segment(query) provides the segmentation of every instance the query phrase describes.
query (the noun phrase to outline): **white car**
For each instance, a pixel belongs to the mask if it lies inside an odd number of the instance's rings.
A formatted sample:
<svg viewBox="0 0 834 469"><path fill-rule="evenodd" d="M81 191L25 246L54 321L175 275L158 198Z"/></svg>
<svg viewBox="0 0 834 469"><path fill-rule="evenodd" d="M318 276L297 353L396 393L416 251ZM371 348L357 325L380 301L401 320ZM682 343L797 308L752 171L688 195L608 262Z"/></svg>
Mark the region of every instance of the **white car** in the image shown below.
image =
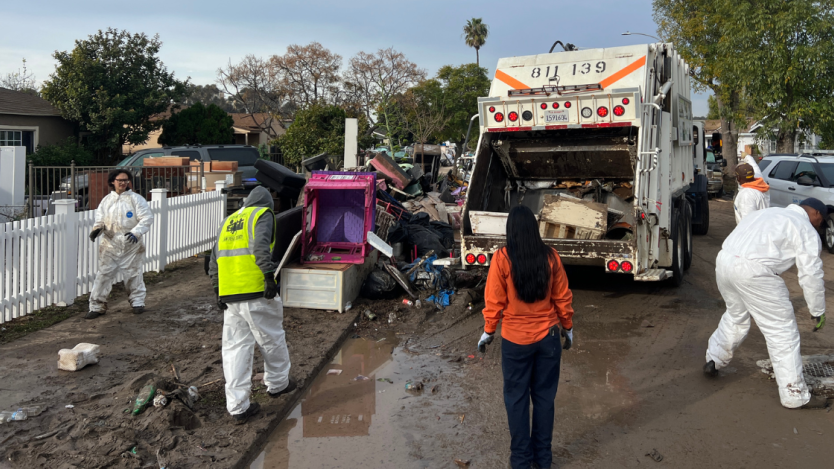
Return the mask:
<svg viewBox="0 0 834 469"><path fill-rule="evenodd" d="M834 156L818 154L802 154L800 155L770 155L763 158L759 163L764 179L770 186L771 207L785 207L791 204L797 204L806 198L813 197L819 199L829 207L829 217L826 221L826 226L822 237L824 245L830 253L834 253Z"/></svg>

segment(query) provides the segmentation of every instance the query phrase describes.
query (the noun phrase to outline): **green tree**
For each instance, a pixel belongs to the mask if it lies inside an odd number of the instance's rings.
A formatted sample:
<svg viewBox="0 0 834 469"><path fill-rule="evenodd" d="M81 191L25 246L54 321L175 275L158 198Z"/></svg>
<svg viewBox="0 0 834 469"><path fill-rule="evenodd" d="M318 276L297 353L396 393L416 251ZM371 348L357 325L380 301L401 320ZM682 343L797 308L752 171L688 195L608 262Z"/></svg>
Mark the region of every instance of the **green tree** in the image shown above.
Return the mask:
<svg viewBox="0 0 834 469"><path fill-rule="evenodd" d="M484 45L489 33L488 25L482 22L482 18L473 18L468 20L463 29L463 33L466 45L472 47L476 50L476 66L479 66L479 49Z"/></svg>
<svg viewBox="0 0 834 469"><path fill-rule="evenodd" d="M443 96L443 101L449 121L437 137L441 140L448 140L455 143L458 148L457 155L463 155L463 144L471 117L479 112L477 102L479 97L487 96L491 83L488 77L486 68L482 68L475 64L465 64L456 67L449 65L441 67L437 74L436 80L440 83ZM470 137L470 143L477 141L479 128L477 121L473 126L473 133Z"/></svg>
<svg viewBox="0 0 834 469"><path fill-rule="evenodd" d="M758 114L764 134L774 134L779 152L791 153L801 130L810 130L821 134L834 123L834 16L834 0L723 0L715 2L720 5L719 14L725 19L721 26L722 38L717 47L723 57L733 57L724 64L735 87L745 90L744 99Z"/></svg>
<svg viewBox="0 0 834 469"><path fill-rule="evenodd" d="M158 140L160 144L167 145L223 144L233 143L233 118L221 108L214 104L206 106L199 102L190 107L175 113L162 124L162 132Z"/></svg>
<svg viewBox="0 0 834 469"><path fill-rule="evenodd" d="M26 158L32 163L37 166L68 166L74 161L76 165L89 165L93 160L93 155L77 142L76 138L72 137L68 137L64 142L46 145L38 145L35 152Z"/></svg>
<svg viewBox="0 0 834 469"><path fill-rule="evenodd" d="M77 40L73 51L55 52L53 56L58 62L56 70L44 84L42 92L44 97L60 110L64 118L79 123L81 132L91 132L85 141L100 162L114 162L121 158L121 148L125 143L140 144L146 141L150 132L158 129L161 123L150 118L166 111L174 103L182 100L188 83L179 81L165 67L157 56L162 44L157 36L150 38L143 34L132 34L124 30L109 29L90 36L85 40Z"/></svg>
<svg viewBox="0 0 834 469"><path fill-rule="evenodd" d="M718 108L718 104L715 96L711 95L708 98L708 113L706 118L712 120L716 120L720 119L720 113Z"/></svg>
<svg viewBox="0 0 834 469"><path fill-rule="evenodd" d="M299 164L304 159L323 153L340 157L344 154L345 119L351 117L359 117L359 148L366 148L372 144L372 139L365 135L369 125L363 115L352 115L338 106L315 103L297 113L295 119L288 129L286 133L277 139L286 164L291 167Z"/></svg>

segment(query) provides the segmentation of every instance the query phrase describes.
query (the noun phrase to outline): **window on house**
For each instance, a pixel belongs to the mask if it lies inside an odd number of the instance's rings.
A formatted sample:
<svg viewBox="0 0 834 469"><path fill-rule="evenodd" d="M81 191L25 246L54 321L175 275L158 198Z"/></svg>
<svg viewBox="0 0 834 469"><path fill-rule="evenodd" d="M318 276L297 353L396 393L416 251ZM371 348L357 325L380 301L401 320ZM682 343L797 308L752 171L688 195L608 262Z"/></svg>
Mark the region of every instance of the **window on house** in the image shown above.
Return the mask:
<svg viewBox="0 0 834 469"><path fill-rule="evenodd" d="M770 152L768 153L776 153L777 151L777 142L774 138L774 140L770 140Z"/></svg>
<svg viewBox="0 0 834 469"><path fill-rule="evenodd" d="M0 146L23 146L23 131L7 130L0 130Z"/></svg>

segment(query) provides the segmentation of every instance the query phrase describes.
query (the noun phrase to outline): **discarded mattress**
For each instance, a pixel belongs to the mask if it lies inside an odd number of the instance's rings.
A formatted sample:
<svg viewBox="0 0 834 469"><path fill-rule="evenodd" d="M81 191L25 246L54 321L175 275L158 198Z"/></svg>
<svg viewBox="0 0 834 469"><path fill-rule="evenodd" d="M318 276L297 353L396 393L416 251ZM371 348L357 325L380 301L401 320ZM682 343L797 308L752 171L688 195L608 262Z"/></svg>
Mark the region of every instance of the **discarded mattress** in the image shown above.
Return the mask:
<svg viewBox="0 0 834 469"><path fill-rule="evenodd" d="M375 169L391 179L393 183L397 188L403 190L411 181L413 178L389 157L384 153L379 153L370 163Z"/></svg>
<svg viewBox="0 0 834 469"><path fill-rule="evenodd" d="M280 197L286 197L296 199L300 196L301 189L284 185L278 182L265 173L260 171L255 174L255 179L262 183L265 186L276 193Z"/></svg>
<svg viewBox="0 0 834 469"><path fill-rule="evenodd" d="M293 188L299 189L303 188L306 183L306 179L302 176L279 164L265 160L258 159L253 166L261 173L263 173L279 184Z"/></svg>

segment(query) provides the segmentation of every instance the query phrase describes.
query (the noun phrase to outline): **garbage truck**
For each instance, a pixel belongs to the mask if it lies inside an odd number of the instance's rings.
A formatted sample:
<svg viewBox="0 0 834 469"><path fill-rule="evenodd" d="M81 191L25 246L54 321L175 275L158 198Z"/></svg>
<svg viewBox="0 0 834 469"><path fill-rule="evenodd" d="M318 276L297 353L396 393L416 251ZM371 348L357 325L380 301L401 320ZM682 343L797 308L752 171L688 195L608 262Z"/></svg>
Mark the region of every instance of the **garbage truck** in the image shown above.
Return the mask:
<svg viewBox="0 0 834 469"><path fill-rule="evenodd" d="M536 215L543 240L557 250L564 264L600 266L605 272L631 275L636 281L665 281L679 285L692 260L692 234L706 234L709 220L703 122L693 121L688 66L668 42L620 47L563 51L499 59L488 97L478 98L479 137L470 174L463 176L469 183L461 215L461 262L466 267L488 267L493 254L506 244L506 222L510 209L519 204L530 207Z"/></svg>

